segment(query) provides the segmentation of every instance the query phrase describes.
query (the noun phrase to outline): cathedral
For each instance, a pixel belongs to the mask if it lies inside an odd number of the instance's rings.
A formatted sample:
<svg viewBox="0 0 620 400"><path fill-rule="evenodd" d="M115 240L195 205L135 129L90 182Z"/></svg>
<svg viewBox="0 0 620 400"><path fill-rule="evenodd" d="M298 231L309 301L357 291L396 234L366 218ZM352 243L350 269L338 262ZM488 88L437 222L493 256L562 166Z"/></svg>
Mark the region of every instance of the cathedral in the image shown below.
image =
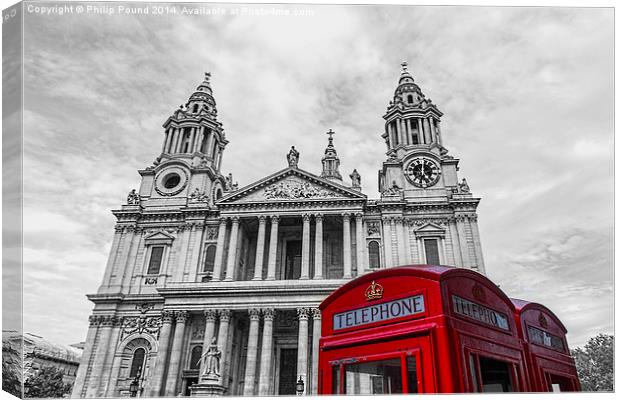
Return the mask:
<svg viewBox="0 0 620 400"><path fill-rule="evenodd" d="M480 199L473 196L465 179L458 179L458 159L449 154L441 126L442 113L423 93L403 62L396 89L384 116L385 161L378 168L379 199L370 199L362 192L359 172L341 173L333 132L329 130L322 165L312 172L298 168L300 153L294 146L282 158L282 169L241 187L220 169L228 141L219 120L209 72L187 101L165 121L161 152L152 165L140 170L140 188L129 193L126 204L112 211L117 220L109 257L98 292L87 296L94 304L82 358L71 397L185 396L220 395L294 395L303 381L303 394L316 394L321 315L318 306L325 297L350 279L373 270L408 264L437 264L468 268L485 274L476 211Z"/></svg>

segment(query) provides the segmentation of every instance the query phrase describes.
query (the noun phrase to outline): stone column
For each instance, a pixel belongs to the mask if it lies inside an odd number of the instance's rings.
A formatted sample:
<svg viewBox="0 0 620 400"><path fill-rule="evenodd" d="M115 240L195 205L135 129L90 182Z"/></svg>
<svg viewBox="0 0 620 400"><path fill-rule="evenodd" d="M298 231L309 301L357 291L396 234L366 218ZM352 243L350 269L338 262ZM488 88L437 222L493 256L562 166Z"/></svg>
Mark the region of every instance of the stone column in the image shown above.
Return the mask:
<svg viewBox="0 0 620 400"><path fill-rule="evenodd" d="M410 144L412 144L412 140L410 128L410 124L408 119L407 119L403 121L405 126L406 143L409 145Z"/></svg>
<svg viewBox="0 0 620 400"><path fill-rule="evenodd" d="M392 254L392 244L390 222L390 217L382 217L383 231L383 237L384 263L385 263L384 267L387 268L393 267Z"/></svg>
<svg viewBox="0 0 620 400"><path fill-rule="evenodd" d="M407 134L406 129L404 122L402 119L398 121L399 123L401 133L400 140L400 141L403 146L408 144Z"/></svg>
<svg viewBox="0 0 620 400"><path fill-rule="evenodd" d="M225 238L227 223L227 218L222 217L219 219L220 223L218 233L215 258L214 262L213 281L218 281L221 279L223 259L225 243Z"/></svg>
<svg viewBox="0 0 620 400"><path fill-rule="evenodd" d="M342 213L343 223L343 278L348 279L352 277L351 270L351 245L350 222L350 214L346 213Z"/></svg>
<svg viewBox="0 0 620 400"><path fill-rule="evenodd" d="M161 152L164 153L166 150L169 139L170 129L167 129L165 133L165 138L163 143Z"/></svg>
<svg viewBox="0 0 620 400"><path fill-rule="evenodd" d="M107 356L110 339L112 327L115 322L115 317L111 316L103 316L100 320L100 328L101 330L99 340L96 347L96 352L91 369L91 373L85 397L89 397L90 398L99 396L99 387L101 384L102 375L106 354Z"/></svg>
<svg viewBox="0 0 620 400"><path fill-rule="evenodd" d="M301 270L300 279L309 279L309 272L310 250L310 215L305 213L302 217L303 221L302 228L302 253Z"/></svg>
<svg viewBox="0 0 620 400"><path fill-rule="evenodd" d="M457 231L456 220L453 216L448 219L448 224L451 241L451 246L454 259L454 265L458 267L463 267L463 263L459 244L459 240Z"/></svg>
<svg viewBox="0 0 620 400"><path fill-rule="evenodd" d="M217 311L213 309L209 309L204 311L205 321L205 328L203 338L202 352L205 353L208 349L212 341L215 336L215 322L217 315ZM202 377L205 367L201 362L199 372L199 382L203 382Z"/></svg>
<svg viewBox="0 0 620 400"><path fill-rule="evenodd" d="M149 388L148 397L156 397L160 396L161 388L163 381L165 369L167 362L167 355L169 346L172 321L173 317L172 313L169 311L162 311L162 325L160 333L158 350L157 351L157 356L151 387Z"/></svg>
<svg viewBox="0 0 620 400"><path fill-rule="evenodd" d="M112 374L114 370L114 364L119 364L115 356L116 349L121 331L122 322L122 318L113 318L112 323L112 329L108 347L105 352L107 353L103 366L101 377L101 383L99 386L97 397L104 397L110 387L110 383L114 382L112 387L114 387L116 383L116 378L118 375L118 368L114 377Z"/></svg>
<svg viewBox="0 0 620 400"><path fill-rule="evenodd" d="M323 279L323 216L319 214L315 214L315 222L316 226L315 233L315 240L314 275L313 279Z"/></svg>
<svg viewBox="0 0 620 400"><path fill-rule="evenodd" d="M84 384L91 357L94 357L93 350L97 350L93 346L95 337L101 321L101 317L92 315L89 318L89 329L88 329L84 348L79 366L77 371L72 393L71 398L80 398L85 397L87 388Z"/></svg>
<svg viewBox="0 0 620 400"><path fill-rule="evenodd" d="M312 350L312 366L311 393L313 395L317 395L318 391L318 379L319 357L319 340L321 336L321 311L317 308L313 308L312 311L313 327Z"/></svg>
<svg viewBox="0 0 620 400"><path fill-rule="evenodd" d="M467 246L467 239L465 231L465 220L467 218L463 215L457 215L456 218L456 223L458 235L458 243L461 253L463 265L461 265L465 268L470 268L472 264L469 256L469 252Z"/></svg>
<svg viewBox="0 0 620 400"><path fill-rule="evenodd" d="M125 236L125 232L126 228L124 226L120 226L116 225L114 229L115 231L113 240L108 257L103 279L101 285L109 287L111 284L111 280L113 272L117 264L116 259L121 256L119 250L120 246Z"/></svg>
<svg viewBox="0 0 620 400"><path fill-rule="evenodd" d="M259 390L258 395L263 396L270 395L269 391L272 378L271 374L272 366L272 357L273 349L272 351L273 337L273 322L275 314L275 309L263 309L263 316L264 322L262 339L261 356L259 380Z"/></svg>
<svg viewBox="0 0 620 400"><path fill-rule="evenodd" d="M179 128L181 127L177 128L176 137L173 146L173 153L177 153L179 152L180 144L182 141L184 135L184 131L183 128Z"/></svg>
<svg viewBox="0 0 620 400"><path fill-rule="evenodd" d="M428 118L424 118L426 119L423 119L423 124L425 125L424 129L425 135L425 139L428 145L432 143L432 139L430 129L429 122Z"/></svg>
<svg viewBox="0 0 620 400"><path fill-rule="evenodd" d="M359 276L364 273L367 269L366 245L364 236L363 225L363 213L355 213L356 225L356 249L357 271L357 275Z"/></svg>
<svg viewBox="0 0 620 400"><path fill-rule="evenodd" d="M268 263L267 280L275 280L276 266L276 261L278 238L278 223L279 217L275 215L271 217L271 224L270 239L269 248Z"/></svg>
<svg viewBox="0 0 620 400"><path fill-rule="evenodd" d="M239 229L239 217L233 215L232 222L231 233L228 252L228 257L227 261L225 281L230 281L234 280L234 276L236 264L237 248Z"/></svg>
<svg viewBox="0 0 620 400"><path fill-rule="evenodd" d="M432 116L428 117L429 128L433 142L436 143L438 142L435 129L434 130L434 125L433 120L434 120Z"/></svg>
<svg viewBox="0 0 620 400"><path fill-rule="evenodd" d="M263 265L265 237L266 223L266 217L262 215L258 217L259 222L258 229L258 234L256 247L256 251L254 271L254 276L253 280L262 280L262 275Z"/></svg>
<svg viewBox="0 0 620 400"><path fill-rule="evenodd" d="M192 127L190 130L190 134L188 142L188 146L187 153L191 153L193 148L197 132L197 127Z"/></svg>
<svg viewBox="0 0 620 400"><path fill-rule="evenodd" d="M217 344L218 348L221 352L220 365L220 379L219 384L225 386L224 381L226 362L228 362L229 354L227 353L228 341L229 326L231 315L231 310L225 309L220 311L220 325L219 327Z"/></svg>
<svg viewBox="0 0 620 400"><path fill-rule="evenodd" d="M308 309L304 308L299 308L297 311L299 321L298 328L298 348L297 371L296 376L298 380L300 376L305 384L305 393L306 395L308 386L307 373L308 351Z"/></svg>
<svg viewBox="0 0 620 400"><path fill-rule="evenodd" d="M413 263L413 259L411 251L411 246L409 234L409 220L405 217L403 217L402 220L403 239L404 254L405 258L403 264L409 264Z"/></svg>
<svg viewBox="0 0 620 400"><path fill-rule="evenodd" d="M404 243L405 239L404 238L404 232L402 228L402 221L403 223L402 217L397 217L394 222L396 225L397 241L398 241L397 245L398 253L398 264L403 266L406 262L407 257L406 256L406 249Z"/></svg>
<svg viewBox="0 0 620 400"><path fill-rule="evenodd" d="M186 324L188 317L188 313L185 311L181 311L176 314L176 326L172 343L172 347L168 369L168 373L166 382L164 395L167 397L171 397L178 394L176 389L177 385L177 380L179 373L180 360L183 349L183 343Z"/></svg>
<svg viewBox="0 0 620 400"><path fill-rule="evenodd" d="M213 158L213 150L212 152L214 136L215 133L210 129L206 132L207 138L207 142L205 148L205 152L207 156Z"/></svg>
<svg viewBox="0 0 620 400"><path fill-rule="evenodd" d="M243 395L246 396L254 396L256 367L257 363L258 343L259 326L260 314L260 310L256 309L249 309L250 323L248 337L247 354L245 370L244 386Z"/></svg>
<svg viewBox="0 0 620 400"><path fill-rule="evenodd" d="M426 144L423 125L422 120L422 118L417 118L418 126L418 131L419 139L421 144Z"/></svg>
<svg viewBox="0 0 620 400"><path fill-rule="evenodd" d="M477 215L474 214L469 216L469 221L472 232L472 234L476 256L477 262L478 271L485 275L485 268L482 251L480 238L479 231L477 223Z"/></svg>

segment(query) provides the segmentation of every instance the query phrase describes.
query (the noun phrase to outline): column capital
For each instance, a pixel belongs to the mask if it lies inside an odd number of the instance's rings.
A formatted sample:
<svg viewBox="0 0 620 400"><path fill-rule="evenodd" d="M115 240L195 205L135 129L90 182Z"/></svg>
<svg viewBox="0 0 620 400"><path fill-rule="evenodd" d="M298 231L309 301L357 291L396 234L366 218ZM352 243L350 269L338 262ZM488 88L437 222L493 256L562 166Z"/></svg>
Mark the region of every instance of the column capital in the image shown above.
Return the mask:
<svg viewBox="0 0 620 400"><path fill-rule="evenodd" d="M321 213L314 213L313 215L316 221L319 222L317 221L322 221L324 219L324 215Z"/></svg>
<svg viewBox="0 0 620 400"><path fill-rule="evenodd" d="M258 218L259 224L265 224L266 222L266 218L268 218L264 215L259 215Z"/></svg>
<svg viewBox="0 0 620 400"><path fill-rule="evenodd" d="M272 308L267 308L269 309L262 309L263 317L265 321L270 320L268 321L273 321L275 316L276 311Z"/></svg>
<svg viewBox="0 0 620 400"><path fill-rule="evenodd" d="M176 314L176 319L177 323L186 323L189 317L189 313L186 311L178 311Z"/></svg>
<svg viewBox="0 0 620 400"><path fill-rule="evenodd" d="M223 216L218 218L220 224L223 225L227 224L228 218L229 217L223 217Z"/></svg>
<svg viewBox="0 0 620 400"><path fill-rule="evenodd" d="M298 308L297 311L297 315L299 320L308 320L309 314L309 310L306 308Z"/></svg>
<svg viewBox="0 0 620 400"><path fill-rule="evenodd" d="M355 212L355 216L356 220L360 220L362 219L364 214L360 212L356 213Z"/></svg>
<svg viewBox="0 0 620 400"><path fill-rule="evenodd" d="M162 310L162 322L165 324L171 324L173 320L174 316L173 312L172 312L168 310L164 310L163 312Z"/></svg>
<svg viewBox="0 0 620 400"><path fill-rule="evenodd" d="M260 309L254 308L250 308L252 309L248 309L249 316L251 321L254 320L254 321L258 321L260 318L260 313L261 313Z"/></svg>
<svg viewBox="0 0 620 400"><path fill-rule="evenodd" d="M278 215L272 215L270 216L271 220L272 223L276 223L277 224L280 218L280 216Z"/></svg>
<svg viewBox="0 0 620 400"><path fill-rule="evenodd" d="M98 326L100 322L100 317L98 316L92 315L90 316L89 317L89 327Z"/></svg>
<svg viewBox="0 0 620 400"><path fill-rule="evenodd" d="M240 218L240 217L235 215L235 216L230 217L233 224L239 224Z"/></svg>
<svg viewBox="0 0 620 400"><path fill-rule="evenodd" d="M341 216L345 219L346 219L350 218L351 214L347 212L343 212L342 214L341 212Z"/></svg>
<svg viewBox="0 0 620 400"><path fill-rule="evenodd" d="M302 216L303 221L305 222L309 222L310 220L310 214L308 213L304 213Z"/></svg>
<svg viewBox="0 0 620 400"><path fill-rule="evenodd" d="M207 321L215 321L215 320L217 316L217 311L213 309L208 309L203 311L204 315Z"/></svg>
<svg viewBox="0 0 620 400"><path fill-rule="evenodd" d="M232 314L230 310L226 309L222 310L220 310L219 313L220 321L230 321L231 315Z"/></svg>
<svg viewBox="0 0 620 400"><path fill-rule="evenodd" d="M321 310L318 308L313 308L311 309L312 317L315 320L320 320L321 318Z"/></svg>

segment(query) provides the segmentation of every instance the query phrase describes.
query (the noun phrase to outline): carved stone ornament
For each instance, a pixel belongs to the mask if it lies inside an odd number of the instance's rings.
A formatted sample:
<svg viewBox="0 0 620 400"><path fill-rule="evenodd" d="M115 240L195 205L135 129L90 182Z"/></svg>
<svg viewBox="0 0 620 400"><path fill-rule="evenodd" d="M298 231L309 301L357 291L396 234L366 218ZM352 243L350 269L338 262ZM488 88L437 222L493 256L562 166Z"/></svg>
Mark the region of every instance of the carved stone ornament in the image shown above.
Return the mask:
<svg viewBox="0 0 620 400"><path fill-rule="evenodd" d="M218 228L216 227L207 227L206 236L206 240L216 240L218 237Z"/></svg>
<svg viewBox="0 0 620 400"><path fill-rule="evenodd" d="M203 339L204 337L204 325L197 324L193 324L191 332L191 336L190 336L192 341L198 341Z"/></svg>
<svg viewBox="0 0 620 400"><path fill-rule="evenodd" d="M161 324L161 317L147 317L143 315L137 317L125 317L122 324L122 337L132 334L142 334L146 333L152 335L156 338L160 337L159 336L159 332Z"/></svg>
<svg viewBox="0 0 620 400"><path fill-rule="evenodd" d="M286 183L280 182L279 184L265 189L264 195L265 199L300 199L333 197L333 195L328 191L312 185L308 182L294 183Z"/></svg>
<svg viewBox="0 0 620 400"><path fill-rule="evenodd" d="M144 314L150 310L152 310L153 309L155 305L152 303L146 303L146 302L135 306L135 309L140 311L141 314Z"/></svg>
<svg viewBox="0 0 620 400"><path fill-rule="evenodd" d="M140 205L140 197L134 188L129 193L127 197L127 204L130 205Z"/></svg>
<svg viewBox="0 0 620 400"><path fill-rule="evenodd" d="M297 168L298 166L299 157L300 153L296 150L294 146L292 146L288 154L287 155L287 159L289 167L292 167Z"/></svg>
<svg viewBox="0 0 620 400"><path fill-rule="evenodd" d="M375 236L380 234L380 229L379 222L368 222L367 227L367 234L370 236Z"/></svg>
<svg viewBox="0 0 620 400"><path fill-rule="evenodd" d="M192 191L189 197L189 202L192 203L208 203L209 201L209 197L205 191L200 191L200 189L199 188L195 188L193 192Z"/></svg>
<svg viewBox="0 0 620 400"><path fill-rule="evenodd" d="M400 195L402 188L400 188L397 184L395 180L394 179L391 186L385 189L382 193L382 195L387 196L391 196Z"/></svg>

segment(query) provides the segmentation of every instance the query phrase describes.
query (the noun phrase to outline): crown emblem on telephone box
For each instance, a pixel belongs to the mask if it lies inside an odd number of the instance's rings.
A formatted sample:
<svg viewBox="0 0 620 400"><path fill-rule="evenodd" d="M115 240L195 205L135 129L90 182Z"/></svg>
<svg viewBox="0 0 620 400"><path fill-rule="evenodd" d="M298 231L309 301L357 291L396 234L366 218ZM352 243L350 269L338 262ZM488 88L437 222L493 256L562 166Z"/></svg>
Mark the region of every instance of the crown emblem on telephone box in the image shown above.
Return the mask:
<svg viewBox="0 0 620 400"><path fill-rule="evenodd" d="M367 299L368 300L372 300L379 299L383 297L384 288L379 284L375 283L375 281L372 281L372 282L369 286L365 291L365 295Z"/></svg>

